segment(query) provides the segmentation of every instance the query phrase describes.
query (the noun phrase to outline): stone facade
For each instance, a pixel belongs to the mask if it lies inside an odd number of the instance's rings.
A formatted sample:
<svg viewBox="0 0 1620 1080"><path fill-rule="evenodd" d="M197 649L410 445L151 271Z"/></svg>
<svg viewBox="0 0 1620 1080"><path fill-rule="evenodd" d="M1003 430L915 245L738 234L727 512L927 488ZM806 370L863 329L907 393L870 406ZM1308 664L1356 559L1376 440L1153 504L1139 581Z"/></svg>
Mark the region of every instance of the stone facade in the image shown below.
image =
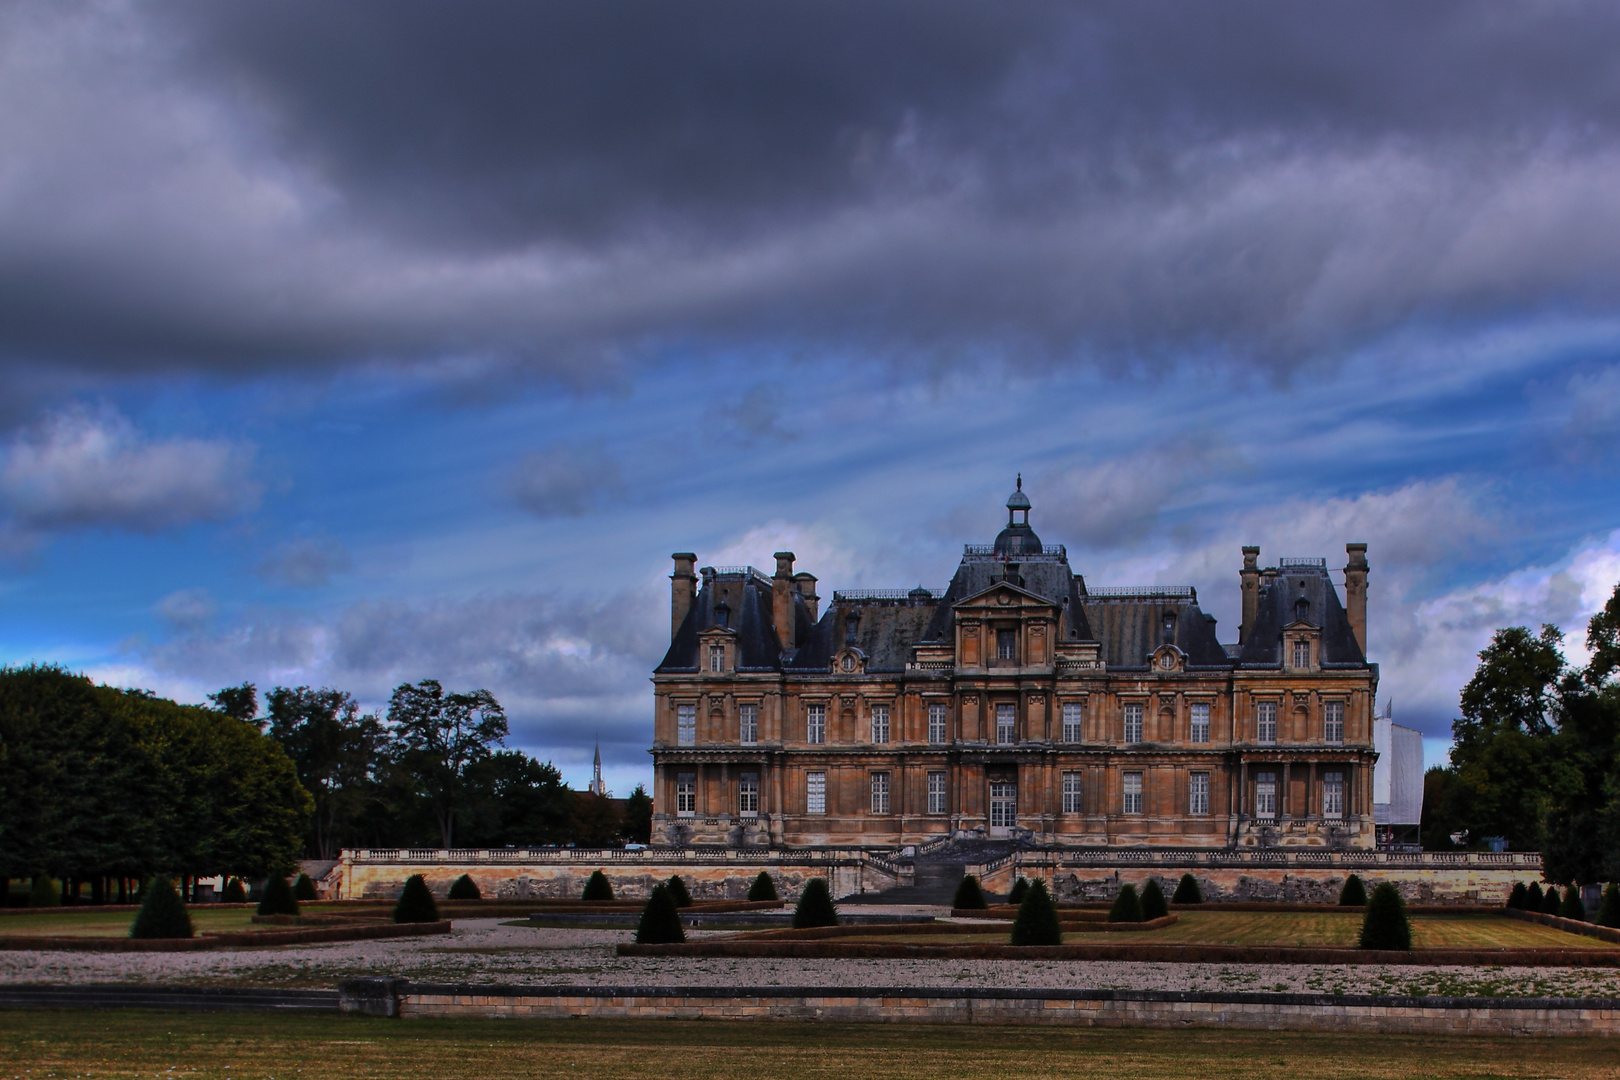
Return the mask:
<svg viewBox="0 0 1620 1080"><path fill-rule="evenodd" d="M794 554L777 553L774 576L749 567L703 567L691 552L674 555L671 647L654 674L655 844L754 846L857 845L888 849L951 836L1015 837L1056 846L1372 848L1373 717L1378 674L1366 658L1366 544L1348 544L1342 603L1322 558L1294 558L1261 568L1258 548L1244 548L1240 579L1243 619L1235 642L1223 644L1191 587L1091 588L1069 565L1064 547L1044 545L1029 526L1030 503L1020 488L1008 501L1009 524L992 545L968 545L947 589L836 593L823 614L812 574L794 571Z"/></svg>

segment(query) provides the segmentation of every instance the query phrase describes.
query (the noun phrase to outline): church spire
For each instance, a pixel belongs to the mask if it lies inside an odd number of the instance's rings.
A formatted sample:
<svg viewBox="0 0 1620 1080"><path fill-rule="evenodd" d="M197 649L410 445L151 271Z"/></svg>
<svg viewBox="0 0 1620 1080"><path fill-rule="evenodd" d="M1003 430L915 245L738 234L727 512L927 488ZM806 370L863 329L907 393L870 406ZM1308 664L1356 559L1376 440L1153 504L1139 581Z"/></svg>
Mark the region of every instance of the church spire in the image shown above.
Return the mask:
<svg viewBox="0 0 1620 1080"><path fill-rule="evenodd" d="M589 786L590 793L599 796L605 795L605 787L602 779L599 737L596 742L593 760L593 778Z"/></svg>

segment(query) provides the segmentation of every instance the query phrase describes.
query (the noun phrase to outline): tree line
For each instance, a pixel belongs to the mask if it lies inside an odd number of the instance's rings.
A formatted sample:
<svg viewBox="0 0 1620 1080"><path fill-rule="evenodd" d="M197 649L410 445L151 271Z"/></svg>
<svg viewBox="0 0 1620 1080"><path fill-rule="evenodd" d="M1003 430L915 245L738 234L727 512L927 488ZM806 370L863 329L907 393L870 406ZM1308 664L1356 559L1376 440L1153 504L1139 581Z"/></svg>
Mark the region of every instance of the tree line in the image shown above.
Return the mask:
<svg viewBox="0 0 1620 1080"><path fill-rule="evenodd" d="M250 878L289 872L301 857L335 858L339 847L605 845L647 838L652 801L640 787L623 803L568 789L556 767L502 746L508 732L504 711L487 690L448 694L435 680L397 687L384 717L362 712L350 694L328 688L276 687L265 696L263 715L252 683L211 694L212 707L184 705L145 692L107 687L52 665L0 668L0 879L0 896L11 879L34 877L88 883L95 901L121 896L150 874L184 878L221 874Z"/></svg>
<svg viewBox="0 0 1620 1080"><path fill-rule="evenodd" d="M1454 745L1449 766L1430 768L1425 775L1423 842L1424 849L1482 848L1498 837L1511 850L1542 852L1545 876L1553 882L1586 884L1620 880L1620 655L1620 586L1616 586L1605 607L1589 620L1585 642L1590 657L1586 666L1572 666L1564 654L1562 633L1556 626L1500 628L1480 655L1476 673L1461 693L1461 716L1453 722Z"/></svg>

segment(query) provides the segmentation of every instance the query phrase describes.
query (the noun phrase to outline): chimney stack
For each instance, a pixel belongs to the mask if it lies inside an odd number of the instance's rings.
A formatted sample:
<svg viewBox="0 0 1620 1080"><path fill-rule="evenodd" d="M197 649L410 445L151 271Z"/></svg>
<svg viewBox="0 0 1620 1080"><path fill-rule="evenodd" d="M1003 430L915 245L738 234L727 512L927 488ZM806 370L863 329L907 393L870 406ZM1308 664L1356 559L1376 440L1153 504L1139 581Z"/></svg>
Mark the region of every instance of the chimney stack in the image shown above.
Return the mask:
<svg viewBox="0 0 1620 1080"><path fill-rule="evenodd" d="M672 587L672 607L671 640L677 634L691 608L695 595L695 583L697 579L694 570L697 557L693 552L680 552L671 554L676 567L671 575Z"/></svg>
<svg viewBox="0 0 1620 1080"><path fill-rule="evenodd" d="M813 624L819 620L819 613L818 608L819 598L815 591L815 587L818 579L814 575L807 572L798 572L792 579L797 591L806 603L810 620Z"/></svg>
<svg viewBox="0 0 1620 1080"><path fill-rule="evenodd" d="M1354 635L1365 657L1367 651L1366 634L1366 591L1369 566L1366 557L1367 543L1346 543L1348 559L1344 572L1347 615Z"/></svg>
<svg viewBox="0 0 1620 1080"><path fill-rule="evenodd" d="M793 652L796 647L796 624L793 600L793 567L795 556L793 552L778 552L774 555L776 566L773 582L773 619L781 647L784 652Z"/></svg>
<svg viewBox="0 0 1620 1080"><path fill-rule="evenodd" d="M1260 574L1258 567L1258 558L1260 550L1259 546L1244 546L1242 550L1243 558L1243 567L1241 571L1242 613L1238 640L1239 644L1243 643L1252 628L1257 615Z"/></svg>

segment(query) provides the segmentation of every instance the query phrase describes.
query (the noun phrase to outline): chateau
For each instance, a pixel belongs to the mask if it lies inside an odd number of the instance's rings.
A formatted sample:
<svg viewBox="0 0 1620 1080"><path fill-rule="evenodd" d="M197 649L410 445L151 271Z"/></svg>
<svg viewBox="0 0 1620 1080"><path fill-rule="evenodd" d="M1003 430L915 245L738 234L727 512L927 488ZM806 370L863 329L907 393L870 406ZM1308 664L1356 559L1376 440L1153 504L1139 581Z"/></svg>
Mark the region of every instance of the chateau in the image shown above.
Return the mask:
<svg viewBox="0 0 1620 1080"><path fill-rule="evenodd" d="M697 567L694 553L673 555L671 645L655 672L655 844L905 846L954 835L1018 838L1061 847L1373 847L1374 702L1379 671L1366 660L1366 544L1348 543L1342 604L1323 558L1285 558L1262 568L1257 547L1242 548L1242 622L1234 643L1222 643L1191 587L1092 587L1070 567L1064 547L1044 545L1029 524L1031 504L1020 482L1007 504L1008 524L991 545L968 545L946 590L836 592L823 613L813 574L794 571L794 554L779 551L773 576L751 567Z"/></svg>

